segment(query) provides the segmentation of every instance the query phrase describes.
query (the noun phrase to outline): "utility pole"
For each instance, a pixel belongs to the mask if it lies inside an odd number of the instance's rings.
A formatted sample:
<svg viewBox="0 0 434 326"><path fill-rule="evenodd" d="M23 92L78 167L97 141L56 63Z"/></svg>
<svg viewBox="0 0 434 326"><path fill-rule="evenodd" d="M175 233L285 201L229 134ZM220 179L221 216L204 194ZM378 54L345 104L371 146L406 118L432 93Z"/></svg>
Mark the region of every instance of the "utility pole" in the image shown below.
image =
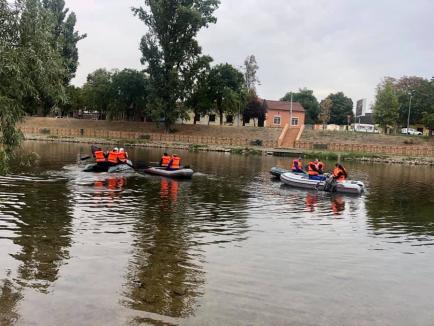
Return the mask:
<svg viewBox="0 0 434 326"><path fill-rule="evenodd" d="M411 91L410 93L409 108L408 113L407 128L407 135L409 132L410 119L411 111L411 106L413 94Z"/></svg>
<svg viewBox="0 0 434 326"><path fill-rule="evenodd" d="M292 127L293 123L292 125L293 117L293 94L291 91L291 96L290 111L290 127Z"/></svg>

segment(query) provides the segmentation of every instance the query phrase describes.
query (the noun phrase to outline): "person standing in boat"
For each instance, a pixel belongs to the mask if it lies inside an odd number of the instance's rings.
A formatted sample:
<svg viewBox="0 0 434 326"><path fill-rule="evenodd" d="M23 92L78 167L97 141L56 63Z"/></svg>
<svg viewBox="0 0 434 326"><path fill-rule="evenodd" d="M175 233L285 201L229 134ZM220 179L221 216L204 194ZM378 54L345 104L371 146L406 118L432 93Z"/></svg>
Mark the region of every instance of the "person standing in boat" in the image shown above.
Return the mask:
<svg viewBox="0 0 434 326"><path fill-rule="evenodd" d="M344 181L347 179L348 175L347 171L346 170L341 164L337 163L335 164L335 168L332 175L334 180L339 181Z"/></svg>
<svg viewBox="0 0 434 326"><path fill-rule="evenodd" d="M300 156L298 159L294 159L291 166L291 171L297 173L304 173L303 168L302 162L302 158Z"/></svg>
<svg viewBox="0 0 434 326"><path fill-rule="evenodd" d="M161 158L160 161L160 166L163 167L168 167L169 164L171 160L171 155L170 157L166 151Z"/></svg>
<svg viewBox="0 0 434 326"><path fill-rule="evenodd" d="M326 178L324 176L320 175L320 171L318 169L318 165L319 161L317 158L315 161L311 162L309 162L308 167L308 171L309 179L313 180L324 181Z"/></svg>

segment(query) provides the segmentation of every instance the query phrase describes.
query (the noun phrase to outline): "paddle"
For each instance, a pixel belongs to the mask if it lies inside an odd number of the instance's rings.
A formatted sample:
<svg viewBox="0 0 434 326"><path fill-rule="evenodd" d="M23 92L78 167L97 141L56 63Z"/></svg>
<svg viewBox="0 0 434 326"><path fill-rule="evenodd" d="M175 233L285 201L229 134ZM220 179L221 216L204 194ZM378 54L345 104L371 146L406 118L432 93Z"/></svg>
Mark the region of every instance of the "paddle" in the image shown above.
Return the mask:
<svg viewBox="0 0 434 326"><path fill-rule="evenodd" d="M90 155L86 155L88 156L80 157L80 161L84 161L92 158L91 157Z"/></svg>

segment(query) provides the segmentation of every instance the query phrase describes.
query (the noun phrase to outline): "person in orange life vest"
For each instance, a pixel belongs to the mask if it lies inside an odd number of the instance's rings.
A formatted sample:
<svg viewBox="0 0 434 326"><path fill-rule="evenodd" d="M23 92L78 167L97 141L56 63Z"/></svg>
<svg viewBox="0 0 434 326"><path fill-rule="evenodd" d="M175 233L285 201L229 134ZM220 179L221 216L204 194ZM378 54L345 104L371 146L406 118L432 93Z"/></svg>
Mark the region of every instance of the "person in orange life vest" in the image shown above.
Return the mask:
<svg viewBox="0 0 434 326"><path fill-rule="evenodd" d="M346 170L341 164L337 163L336 162L335 168L333 172L333 179L335 179L337 181L345 181L348 176L348 174Z"/></svg>
<svg viewBox="0 0 434 326"><path fill-rule="evenodd" d="M304 173L303 169L302 160L300 156L298 159L294 159L291 166L291 171L294 172Z"/></svg>
<svg viewBox="0 0 434 326"><path fill-rule="evenodd" d="M107 160L110 163L114 165L118 164L118 153L119 151L117 147L115 148L109 152Z"/></svg>
<svg viewBox="0 0 434 326"><path fill-rule="evenodd" d="M102 150L98 150L93 153L94 154L95 162L100 163L106 162L106 158L104 152Z"/></svg>
<svg viewBox="0 0 434 326"><path fill-rule="evenodd" d="M308 169L309 179L314 180L323 181L326 179L325 177L320 175L318 168L318 166L319 160L317 159L313 162L309 162L308 167Z"/></svg>
<svg viewBox="0 0 434 326"><path fill-rule="evenodd" d="M317 165L317 169L318 169L320 175L323 175L324 173L324 169L325 171L326 166L323 162L319 161Z"/></svg>
<svg viewBox="0 0 434 326"><path fill-rule="evenodd" d="M160 162L160 166L163 167L167 167L169 164L171 160L171 157L165 152L161 158Z"/></svg>
<svg viewBox="0 0 434 326"><path fill-rule="evenodd" d="M128 156L127 152L122 148L121 148L118 153L118 160L123 163L127 162Z"/></svg>
<svg viewBox="0 0 434 326"><path fill-rule="evenodd" d="M173 154L175 155L172 155L171 159L167 167L167 170L175 170L180 169L181 165L181 157L177 156L179 155Z"/></svg>

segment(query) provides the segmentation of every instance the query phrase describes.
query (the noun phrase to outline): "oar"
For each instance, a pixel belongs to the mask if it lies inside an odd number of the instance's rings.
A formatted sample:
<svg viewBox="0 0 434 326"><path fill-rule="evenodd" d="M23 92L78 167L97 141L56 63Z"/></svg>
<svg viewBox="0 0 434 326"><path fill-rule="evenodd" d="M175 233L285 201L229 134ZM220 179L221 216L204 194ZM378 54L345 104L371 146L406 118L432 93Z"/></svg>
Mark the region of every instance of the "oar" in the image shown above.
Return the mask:
<svg viewBox="0 0 434 326"><path fill-rule="evenodd" d="M86 155L88 156L80 157L80 161L84 161L89 159L92 157L90 155Z"/></svg>

